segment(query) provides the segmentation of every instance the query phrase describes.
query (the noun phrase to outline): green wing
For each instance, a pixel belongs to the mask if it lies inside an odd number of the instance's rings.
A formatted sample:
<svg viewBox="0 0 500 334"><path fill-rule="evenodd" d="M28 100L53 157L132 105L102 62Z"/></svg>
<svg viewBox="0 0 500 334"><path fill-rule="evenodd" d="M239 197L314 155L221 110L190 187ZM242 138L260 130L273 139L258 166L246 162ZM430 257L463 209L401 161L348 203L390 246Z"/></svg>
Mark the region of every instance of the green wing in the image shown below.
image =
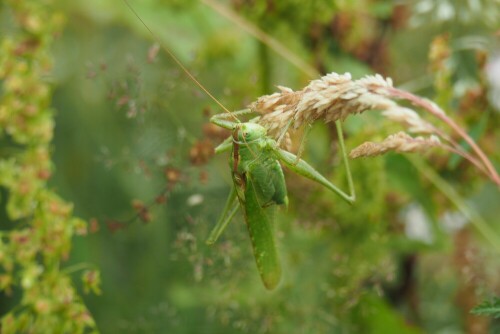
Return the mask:
<svg viewBox="0 0 500 334"><path fill-rule="evenodd" d="M251 173L253 184L262 207L274 206L273 204L283 205L282 204L288 205L288 202L286 186L284 175L280 164L273 156L272 159L263 159L259 161L259 163L252 166L250 173Z"/></svg>
<svg viewBox="0 0 500 334"><path fill-rule="evenodd" d="M244 199L239 198L241 203L244 207L244 211L245 219L249 232L258 270L265 287L270 290L274 289L280 281L281 277L281 267L274 238L273 223L273 214L275 207L274 205L264 208L257 194L256 184L249 173L247 173L245 192Z"/></svg>

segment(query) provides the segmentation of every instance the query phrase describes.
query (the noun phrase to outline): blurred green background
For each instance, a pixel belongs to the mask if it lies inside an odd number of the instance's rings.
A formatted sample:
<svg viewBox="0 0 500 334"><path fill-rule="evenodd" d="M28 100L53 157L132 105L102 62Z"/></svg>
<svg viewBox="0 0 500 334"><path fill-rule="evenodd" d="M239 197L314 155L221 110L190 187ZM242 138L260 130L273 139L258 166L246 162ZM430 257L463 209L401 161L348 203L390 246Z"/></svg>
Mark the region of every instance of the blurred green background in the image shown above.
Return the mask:
<svg viewBox="0 0 500 334"><path fill-rule="evenodd" d="M276 84L299 90L312 79L306 66L296 67L246 31L244 27L258 27L288 48L287 52L320 72L350 72L355 79L374 72L393 78L395 85L436 101L476 139L499 170L499 109L490 97L500 94L500 87L487 77L492 71L500 49L500 6L498 1L313 1L237 0L220 2L231 10L229 18L214 9L212 1L178 1L130 0L130 4L157 37L152 37L123 1L74 0L55 4L67 20L63 32L54 41L53 106L57 111L53 157L55 171L49 186L74 205L75 214L90 222L92 234L74 239L72 253L65 265L90 263L101 269L102 295L86 295L81 290L78 272L73 278L101 333L500 333L500 321L469 314L470 308L500 292L499 268L500 196L498 189L469 163L439 151L422 156L391 155L351 161L358 198L354 206L291 172L286 173L290 202L288 210L280 210L276 227L280 255L284 265L284 279L276 291L265 291L256 270L244 219L239 213L214 247L205 246L205 239L221 212L231 184L227 155L212 157L210 150L228 134L207 125L209 116L222 111L188 79L162 48L167 47L185 64L201 83L230 110L239 110L262 95L276 91ZM304 159L346 190L345 173L338 157L334 127L317 122L307 140ZM374 111L350 118L344 123L348 150L368 140L380 140L399 129ZM446 51L429 58L431 44ZM2 304L2 314L9 310L9 300ZM475 219L466 219L463 211L472 212ZM143 204L148 210L136 217Z"/></svg>

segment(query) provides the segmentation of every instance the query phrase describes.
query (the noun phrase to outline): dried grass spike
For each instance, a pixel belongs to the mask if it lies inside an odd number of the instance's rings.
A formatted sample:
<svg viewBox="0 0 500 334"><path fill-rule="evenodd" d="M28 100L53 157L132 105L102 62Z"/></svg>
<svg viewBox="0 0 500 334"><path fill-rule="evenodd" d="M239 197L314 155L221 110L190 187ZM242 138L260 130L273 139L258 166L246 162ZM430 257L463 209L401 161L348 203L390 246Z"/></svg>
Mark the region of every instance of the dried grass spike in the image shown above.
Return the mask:
<svg viewBox="0 0 500 334"><path fill-rule="evenodd" d="M387 98L387 88L392 86L391 78L385 79L379 75L365 77L359 80L352 80L350 73L341 74L331 73L312 81L302 90L295 92L286 87L278 87L281 92L260 97L256 102L250 105L251 109L262 115L258 123L269 129L272 136L280 133L276 130L285 128L293 121L292 128L296 129L305 124L309 124L319 119L324 119L327 123L345 119L348 115L361 113L371 109L387 110L396 106L395 102Z"/></svg>
<svg viewBox="0 0 500 334"><path fill-rule="evenodd" d="M409 132L414 133L436 134L436 130L434 126L421 118L416 112L411 109L398 106L394 104L394 107L388 109L382 112L382 115L390 120L401 124L406 127Z"/></svg>
<svg viewBox="0 0 500 334"><path fill-rule="evenodd" d="M437 136L431 136L427 138L419 137L414 138L403 132L399 132L390 136L380 143L366 142L357 147L350 152L349 157L353 159L361 157L370 157L380 155L390 151L394 151L399 153L418 152L424 151L433 147L440 146L441 144Z"/></svg>

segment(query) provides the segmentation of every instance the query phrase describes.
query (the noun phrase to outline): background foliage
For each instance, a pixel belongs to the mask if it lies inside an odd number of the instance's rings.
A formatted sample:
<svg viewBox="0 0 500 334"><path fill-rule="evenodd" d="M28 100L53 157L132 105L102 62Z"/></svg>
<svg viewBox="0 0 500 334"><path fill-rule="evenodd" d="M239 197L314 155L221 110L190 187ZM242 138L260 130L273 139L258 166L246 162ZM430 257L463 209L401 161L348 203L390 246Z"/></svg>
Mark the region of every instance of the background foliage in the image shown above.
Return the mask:
<svg viewBox="0 0 500 334"><path fill-rule="evenodd" d="M258 277L242 217L237 217L214 248L203 243L221 211L231 184L226 156L212 157L212 148L228 134L207 124L209 114L223 112L191 83L155 42L167 46L190 68L198 79L231 110L240 109L261 95L273 92L278 84L300 90L311 79L308 68L294 66L243 29L258 27L289 48L288 54L300 58L319 72L350 72L356 78L375 72L392 77L396 85L434 100L472 134L499 170L499 96L498 65L500 8L497 1L335 1L227 1L224 6L235 10L225 17L213 9L213 1L130 1L158 38L156 42L122 1L67 1L1 2L1 122L2 126L0 175L2 208L0 263L1 312L5 331L34 333L91 331L96 326L102 333L331 333L421 333L494 333L500 330L499 318L470 314L471 309L486 299L485 306L494 309L493 297L500 294L498 275L500 193L475 168L457 157L437 152L422 157L393 155L351 162L359 200L351 207L318 186L287 172L290 206L281 212L276 225L285 278L276 292L265 291ZM334 126L317 123L309 136L304 158L346 189L345 178L336 150ZM349 149L367 140L379 140L399 129L374 111L345 121ZM28 125L13 129L19 109L23 120L35 120ZM30 104L35 105L36 116L22 114ZM22 181L31 186L27 193L17 193ZM45 92L41 97L29 89L36 85ZM40 30L29 29L32 15ZM20 80L12 94L13 79Z"/></svg>

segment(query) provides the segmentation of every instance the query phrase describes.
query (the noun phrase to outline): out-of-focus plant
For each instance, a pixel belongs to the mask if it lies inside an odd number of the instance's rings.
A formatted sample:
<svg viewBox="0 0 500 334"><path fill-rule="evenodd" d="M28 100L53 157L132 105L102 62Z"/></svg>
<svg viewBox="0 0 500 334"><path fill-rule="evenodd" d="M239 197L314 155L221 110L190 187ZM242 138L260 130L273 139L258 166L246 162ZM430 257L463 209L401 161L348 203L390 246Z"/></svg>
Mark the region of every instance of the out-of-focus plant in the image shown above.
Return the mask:
<svg viewBox="0 0 500 334"><path fill-rule="evenodd" d="M48 181L53 171L51 159L51 144L54 126L54 110L50 107L51 99L50 72L52 68L50 48L54 39L61 30L65 17L53 9L51 1L4 1L1 6L4 22L0 47L0 153L0 183L2 190L3 217L0 233L0 290L3 294L3 300L10 303L8 312L1 317L1 333L80 333L95 329L95 322L76 291L70 276L73 270L62 268L69 255L73 236L87 234L87 222L73 216L73 207L49 188ZM99 272L90 268L82 278L87 289L98 292Z"/></svg>
<svg viewBox="0 0 500 334"><path fill-rule="evenodd" d="M492 317L496 318L500 318L500 298L496 297L495 297L490 300L485 301L471 310L471 313L478 315L492 316Z"/></svg>
<svg viewBox="0 0 500 334"><path fill-rule="evenodd" d="M212 112L205 99L151 39L136 17L113 0L59 2L73 17L56 46L54 80L59 83L52 102L60 110L72 110L58 115L54 157L59 172L51 179L65 197L71 197L82 215L105 217L112 235L103 227L94 239L86 238L74 246L76 256L92 256L103 263L104 294L98 298L84 296L102 332L211 332L281 333L382 332L407 333L469 330L478 328L495 330L495 320L470 314L469 310L498 291L498 230L496 226L498 190L483 176L494 176L479 159L479 169L466 160L474 153L463 137L422 112L419 119L405 109L413 102L432 109L428 102L397 99L402 112L383 116L375 112L349 116L345 122L346 146L373 155L394 149L403 152L439 145L433 138L412 138L397 132L431 122L453 140L461 154L430 150L415 155L389 154L351 162L359 202L353 207L308 182L287 173L290 207L277 215L276 234L284 270L283 283L271 294L263 290L255 271L247 269L253 261L243 221L231 225L217 245L209 249L203 242L221 209L227 190L227 159L213 158L213 146L229 135L203 123ZM360 0L350 1L298 1L264 0L224 2L213 0L163 2L159 1L130 1L133 7L164 43L185 62L200 81L230 109L239 109L262 95L271 93L275 84L291 86L298 95L322 83L317 73L350 72L353 76L330 79L346 80L352 94L371 82L359 78L373 72L393 77L396 87L372 77L391 92L408 79L403 89L435 101L479 146L497 168L498 118L487 102L488 83L482 77L486 67L493 63L493 42L485 49L494 20L488 17L485 30L475 30L476 38L468 38L460 20L437 20L432 10L422 11L403 2ZM61 220L52 219L41 204L26 217L22 216L3 230L2 249L8 250L1 263L15 262L28 250L36 255L35 285L22 289L29 270L20 264L1 274L17 285L9 285L14 296L40 296L41 286L52 311L80 305L69 278L57 268L68 253L71 234L86 230L68 221L72 207L61 204L66 213ZM316 121L305 144L304 157L335 183L345 186L345 174L334 144L335 128ZM4 320L8 325L26 318L43 328L68 318L66 312L40 313L31 299L23 298ZM8 131L3 146L14 148L12 167L21 166L24 150L46 145L48 141L20 145ZM46 285L50 272L57 287L67 287L73 294L69 304L60 304ZM47 243L34 232L38 226L53 234L50 246L63 244L50 264ZM98 292L99 273L87 270L81 278L84 291ZM138 198L132 202L133 217L125 220L129 197ZM468 17L478 19L489 6L483 6ZM354 105L363 95L346 94ZM32 195L31 203L42 203L43 196ZM5 186L10 197L24 199ZM53 229L64 227L64 240ZM38 181L45 194L49 193L44 180ZM35 242L13 246L28 237ZM28 166L38 170L41 158ZM54 28L45 18L43 29ZM15 96L3 87L2 96ZM430 61L427 48L432 39ZM476 50L478 40L484 51ZM491 2L467 1L482 5ZM128 224L133 220L148 224Z"/></svg>

